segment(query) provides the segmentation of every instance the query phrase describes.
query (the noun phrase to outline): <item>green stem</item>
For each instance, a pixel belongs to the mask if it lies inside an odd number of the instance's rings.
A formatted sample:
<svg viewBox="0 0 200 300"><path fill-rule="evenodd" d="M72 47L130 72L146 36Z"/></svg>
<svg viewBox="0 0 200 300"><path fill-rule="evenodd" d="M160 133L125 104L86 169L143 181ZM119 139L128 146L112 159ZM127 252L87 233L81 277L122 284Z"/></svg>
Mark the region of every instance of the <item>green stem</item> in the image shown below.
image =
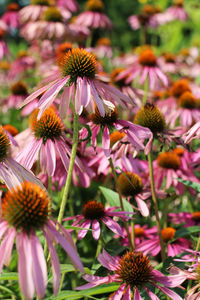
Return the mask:
<svg viewBox="0 0 200 300"><path fill-rule="evenodd" d="M126 211L124 210L124 206L121 192L118 186L117 177L117 176L113 163L112 158L109 159L111 169L113 173L114 181L115 179L115 184L116 184L119 197L120 205L122 211ZM132 243L131 236L129 231L128 224L125 220L124 223L124 225L126 230L129 243L131 250L132 252L134 249L134 247Z"/></svg>
<svg viewBox="0 0 200 300"><path fill-rule="evenodd" d="M151 190L152 194L152 198L154 206L155 214L156 218L156 222L159 238L161 249L161 254L162 260L164 263L165 257L165 250L164 243L161 232L160 220L158 211L158 207L155 190L155 186L153 170L152 157L152 150L151 150L148 155L149 170L150 176Z"/></svg>
<svg viewBox="0 0 200 300"><path fill-rule="evenodd" d="M75 161L77 148L78 144L78 138L79 134L78 125L79 115L78 115L74 112L73 131L73 143L72 148L70 161L69 166L68 173L65 185L62 199L59 213L58 217L58 221L60 224L63 218L69 192L69 191L71 187L72 174Z"/></svg>
<svg viewBox="0 0 200 300"><path fill-rule="evenodd" d="M135 233L134 224L135 226L133 219L131 222L131 232L132 234L131 235L133 248L135 249Z"/></svg>

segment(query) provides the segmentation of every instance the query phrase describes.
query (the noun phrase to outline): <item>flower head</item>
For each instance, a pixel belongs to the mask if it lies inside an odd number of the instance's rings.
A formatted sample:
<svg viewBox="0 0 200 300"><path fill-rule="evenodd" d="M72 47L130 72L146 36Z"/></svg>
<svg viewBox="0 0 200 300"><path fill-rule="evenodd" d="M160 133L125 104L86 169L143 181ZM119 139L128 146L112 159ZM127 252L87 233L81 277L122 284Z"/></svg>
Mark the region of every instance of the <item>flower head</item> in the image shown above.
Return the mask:
<svg viewBox="0 0 200 300"><path fill-rule="evenodd" d="M38 230L42 230L48 246L51 259L51 263L53 268L53 278L54 293L56 294L58 291L60 279L60 271L59 260L54 245L55 241L60 244L70 257L75 267L79 269L83 272L83 267L74 245L71 237L67 231L59 224L60 229L64 236L59 232L50 216L50 199L46 191L37 185L29 182L23 182L21 185L7 192L2 201L2 218L0 224L2 235L0 248L4 247L5 251L0 253L1 264L0 271L1 272L3 265L9 265L15 238L16 236L16 243L18 255L18 262L19 282L22 293L26 299L33 299L35 291L39 299L44 297L47 284L47 270L46 263L42 247L36 233Z"/></svg>
<svg viewBox="0 0 200 300"><path fill-rule="evenodd" d="M62 22L63 17L62 16L61 12L60 11L57 7L48 7L43 13L43 18L45 21L54 22Z"/></svg>
<svg viewBox="0 0 200 300"><path fill-rule="evenodd" d="M140 176L135 173L127 171L128 172L122 173L120 174L117 181L118 186L122 194L126 196L133 196L138 194L142 191L143 187L142 178L141 180Z"/></svg>
<svg viewBox="0 0 200 300"><path fill-rule="evenodd" d="M140 108L136 114L133 122L141 126L149 128L153 133L160 133L164 130L166 125L164 116L158 107L148 103L149 104L145 104L142 108Z"/></svg>
<svg viewBox="0 0 200 300"><path fill-rule="evenodd" d="M159 166L165 169L170 169L177 170L180 166L181 162L180 158L176 153L171 151L172 152L164 152L158 155L157 160Z"/></svg>
<svg viewBox="0 0 200 300"><path fill-rule="evenodd" d="M50 139L53 141L57 138L61 137L64 127L61 120L56 113L54 109L50 108L48 108L43 114L39 121L37 118L38 110L34 111L33 114L32 119L33 117L32 124L32 129L36 138L39 139L43 138L43 143L44 143L48 140L46 139Z"/></svg>
<svg viewBox="0 0 200 300"><path fill-rule="evenodd" d="M98 256L98 260L102 265L113 273L109 274L105 277L96 276L92 275L83 275L84 279L90 282L86 284L75 289L81 290L89 288L100 285L106 283L115 282L121 285L116 292L108 299L124 299L129 300L133 299L135 300L142 299L140 295L140 290L145 291L151 300L159 298L149 289L149 285L157 288L160 290L166 295L170 296L172 299L181 300L181 297L170 289L169 288L178 286L186 279L186 275L165 276L160 271L154 270L148 258L142 253L133 251L129 251L121 257L113 257L104 250L103 249L103 253ZM133 290L134 292L134 296L130 295Z"/></svg>
<svg viewBox="0 0 200 300"><path fill-rule="evenodd" d="M91 54L84 49L75 48L77 49L73 49L67 53L65 57L63 57L62 67L62 71L63 77L70 76L70 81L71 83L76 82L78 77L84 78L84 77L92 79L95 77L96 67L96 60L93 54Z"/></svg>
<svg viewBox="0 0 200 300"><path fill-rule="evenodd" d="M104 10L104 5L102 1L100 0L88 0L86 4L86 10L96 12L103 12Z"/></svg>

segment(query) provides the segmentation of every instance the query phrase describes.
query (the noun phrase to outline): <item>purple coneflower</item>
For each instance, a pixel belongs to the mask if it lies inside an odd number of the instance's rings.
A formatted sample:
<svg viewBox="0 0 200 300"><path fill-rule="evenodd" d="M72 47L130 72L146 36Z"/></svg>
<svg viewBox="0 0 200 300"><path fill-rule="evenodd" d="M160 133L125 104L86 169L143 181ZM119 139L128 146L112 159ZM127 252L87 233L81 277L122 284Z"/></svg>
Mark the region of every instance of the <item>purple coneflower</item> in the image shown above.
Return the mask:
<svg viewBox="0 0 200 300"><path fill-rule="evenodd" d="M114 87L105 84L95 78L96 68L96 61L94 56L85 50L77 48L71 50L64 56L63 60L60 64L61 69L61 73L58 72L56 80L45 86L32 94L25 100L24 104L27 104L45 91L44 95L40 99L38 106L40 110L38 117L39 119L43 112L54 100L61 89L65 86L64 91L61 97L61 103L60 110L64 115L68 109L71 97L76 100L74 104L76 113L80 115L82 113L83 107L89 107L90 111L95 109L95 104L96 104L101 115L105 117L105 111L102 99L106 99L112 102L116 102L123 106L127 103L134 104L130 99Z"/></svg>
<svg viewBox="0 0 200 300"><path fill-rule="evenodd" d="M133 79L138 78L139 78L139 84L143 85L147 79L148 81L148 85L150 90L154 90L154 89L159 87L161 82L164 86L168 86L168 81L167 77L162 71L159 67L157 63L157 59L153 51L149 48L150 49L144 49L140 54L138 58L137 62L133 63L133 65L119 75L116 79L119 80L126 78L126 84L130 83Z"/></svg>
<svg viewBox="0 0 200 300"><path fill-rule="evenodd" d="M19 6L17 3L12 3L8 4L6 12L2 15L2 19L7 25L8 26L14 29L16 29L20 27L19 12L20 7Z"/></svg>
<svg viewBox="0 0 200 300"><path fill-rule="evenodd" d="M18 264L19 282L22 293L26 299L33 299L35 291L39 299L44 297L47 284L47 268L44 253L38 237L37 236L35 231L42 230L47 243L51 259L53 278L54 293L57 294L61 275L59 261L54 245L54 241L60 244L72 261L76 269L80 269L84 273L83 267L70 234L60 225L58 224L62 234L56 229L56 226L50 216L50 199L45 191L38 186L29 182L24 182L19 186L7 192L2 201L2 219L0 223L1 238L0 253L0 272L4 265L8 266L11 260L11 256L15 238L16 238L16 246L18 254Z"/></svg>
<svg viewBox="0 0 200 300"><path fill-rule="evenodd" d="M31 169L35 161L40 157L40 163L42 170L46 171L49 176L53 176L55 172L56 166L57 156L61 158L63 164L66 170L68 170L71 153L71 145L67 140L67 138L64 133L64 126L60 118L53 108L48 108L43 114L39 121L37 119L38 109L34 113L33 111L31 129L29 132L29 143L17 155L16 159L24 166L29 169ZM83 165L77 157L75 161L79 168L80 167L83 171Z"/></svg>
<svg viewBox="0 0 200 300"><path fill-rule="evenodd" d="M102 1L100 0L88 0L86 3L86 11L81 13L80 14L77 18L75 22L79 25L82 25L93 29L98 28L110 29L112 28L112 24L109 18L103 13L104 9L104 5Z"/></svg>
<svg viewBox="0 0 200 300"><path fill-rule="evenodd" d="M92 200L86 203L83 208L82 213L81 215L77 215L72 217L68 217L64 219L64 221L73 219L77 219L76 220L72 225L73 226L78 226L83 228L86 230L80 230L78 234L78 239L80 239L84 238L88 231L92 223L92 233L94 240L98 240L101 232L100 225L100 221L104 223L110 230L117 234L121 236L123 236L123 231L120 225L110 217L118 217L123 220L126 221L131 218L125 215L128 214L135 214L131 212L119 211L115 211L118 207L107 208L106 209L102 203Z"/></svg>
<svg viewBox="0 0 200 300"><path fill-rule="evenodd" d="M142 299L140 295L140 290L145 290L148 296L153 300L158 299L158 297L149 289L149 285L157 288L165 294L174 300L183 300L180 296L169 288L178 287L186 278L185 274L171 276L167 276L163 275L160 271L153 269L148 258L144 254L140 253L134 251L128 252L121 257L113 257L104 250L103 249L103 253L99 255L98 260L102 265L110 271L114 272L114 274L109 274L105 277L96 276L92 275L83 275L84 279L90 283L84 285L77 288L75 288L79 290L91 288L105 283L115 282L120 284L120 287L118 289L110 299L111 300L132 300L130 299L138 300ZM132 297L131 292L135 292L133 298Z"/></svg>
<svg viewBox="0 0 200 300"><path fill-rule="evenodd" d="M168 256L172 256L173 257L181 253L182 253L184 248L190 248L191 246L191 242L184 238L179 238L173 241L172 241L175 235L176 231L174 228L170 227L165 227L161 232L162 237L165 244L166 242L167 246L167 252ZM149 254L153 256L156 256L161 250L159 238L157 232L153 237L149 237L149 240L146 240L142 242L138 245L137 246L136 250L141 252L145 254Z"/></svg>

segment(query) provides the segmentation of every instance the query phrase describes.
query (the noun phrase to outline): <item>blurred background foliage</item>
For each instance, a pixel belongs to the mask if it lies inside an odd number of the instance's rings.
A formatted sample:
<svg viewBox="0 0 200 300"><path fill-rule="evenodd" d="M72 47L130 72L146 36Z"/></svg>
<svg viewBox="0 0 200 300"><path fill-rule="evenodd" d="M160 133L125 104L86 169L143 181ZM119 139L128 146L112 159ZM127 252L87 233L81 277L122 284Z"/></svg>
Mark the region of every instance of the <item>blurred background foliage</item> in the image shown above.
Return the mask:
<svg viewBox="0 0 200 300"><path fill-rule="evenodd" d="M120 51L128 51L137 46L140 45L140 38L141 34L140 30L134 31L130 28L128 21L128 16L139 13L143 5L150 4L159 7L162 11L173 4L173 0L103 0L105 5L105 11L112 21L114 25L113 31L107 33L103 32L95 32L94 42L98 37L108 35L111 39L112 45ZM200 0L184 0L185 8L189 15L189 20L186 22L175 21L157 28L148 29L148 43L159 47L160 51L177 52L181 49L193 46L200 46L200 4ZM17 2L22 7L28 4L30 0L17 0L19 1L0 0L0 15L4 12L7 4L11 2ZM77 0L82 10L84 10L85 0ZM12 36L17 39L17 33Z"/></svg>

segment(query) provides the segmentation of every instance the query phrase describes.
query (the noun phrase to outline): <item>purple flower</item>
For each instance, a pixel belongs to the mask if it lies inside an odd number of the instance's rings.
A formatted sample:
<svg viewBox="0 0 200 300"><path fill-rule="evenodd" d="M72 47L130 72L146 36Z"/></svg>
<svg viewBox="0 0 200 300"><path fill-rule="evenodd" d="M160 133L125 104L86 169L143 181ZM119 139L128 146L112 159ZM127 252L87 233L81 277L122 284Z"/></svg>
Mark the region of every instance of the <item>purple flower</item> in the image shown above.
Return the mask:
<svg viewBox="0 0 200 300"><path fill-rule="evenodd" d="M91 288L105 283L114 282L121 284L118 289L110 299L111 300L132 300L130 299L138 300L142 299L140 295L140 290L145 290L150 299L154 300L159 298L147 287L150 285L159 289L166 295L175 300L181 300L182 298L176 293L168 288L172 288L180 285L186 278L185 274L176 275L172 276L164 276L161 272L157 270L153 270L149 260L146 256L141 253L132 251L133 252L128 252L120 258L121 257L113 257L104 250L103 249L103 253L98 256L98 261L106 268L115 274L109 274L105 277L96 276L92 275L83 275L84 279L90 283L86 284L75 289L79 290ZM132 299L131 292L134 291L134 296Z"/></svg>
<svg viewBox="0 0 200 300"><path fill-rule="evenodd" d="M92 223L92 234L95 240L98 240L100 235L101 230L100 227L100 221L104 223L107 227L115 233L121 236L123 236L123 231L120 225L110 217L118 217L125 221L131 218L125 215L128 214L134 214L133 212L117 211L114 210L119 207L105 208L104 205L96 201L89 201L84 205L83 210L81 215L77 215L72 217L65 218L64 221L73 219L77 220L71 225L81 227L86 230L80 230L78 234L78 239L80 239L84 238L87 233L87 232L91 225Z"/></svg>
<svg viewBox="0 0 200 300"><path fill-rule="evenodd" d="M24 182L22 185L6 193L5 197L2 201L2 219L0 223L0 237L1 241L0 248L0 273L4 265L8 266L10 263L15 237L18 256L18 264L19 282L22 293L26 299L33 299L35 291L39 299L44 297L47 284L47 268L44 254L42 246L36 234L36 230L42 230L47 243L51 259L53 279L54 294L57 294L61 275L59 261L54 244L55 242L60 244L67 254L68 254L76 269L80 269L84 273L83 267L70 234L59 224L57 224L61 230L62 234L56 229L56 226L50 216L50 200L46 192L38 186L29 182Z"/></svg>

